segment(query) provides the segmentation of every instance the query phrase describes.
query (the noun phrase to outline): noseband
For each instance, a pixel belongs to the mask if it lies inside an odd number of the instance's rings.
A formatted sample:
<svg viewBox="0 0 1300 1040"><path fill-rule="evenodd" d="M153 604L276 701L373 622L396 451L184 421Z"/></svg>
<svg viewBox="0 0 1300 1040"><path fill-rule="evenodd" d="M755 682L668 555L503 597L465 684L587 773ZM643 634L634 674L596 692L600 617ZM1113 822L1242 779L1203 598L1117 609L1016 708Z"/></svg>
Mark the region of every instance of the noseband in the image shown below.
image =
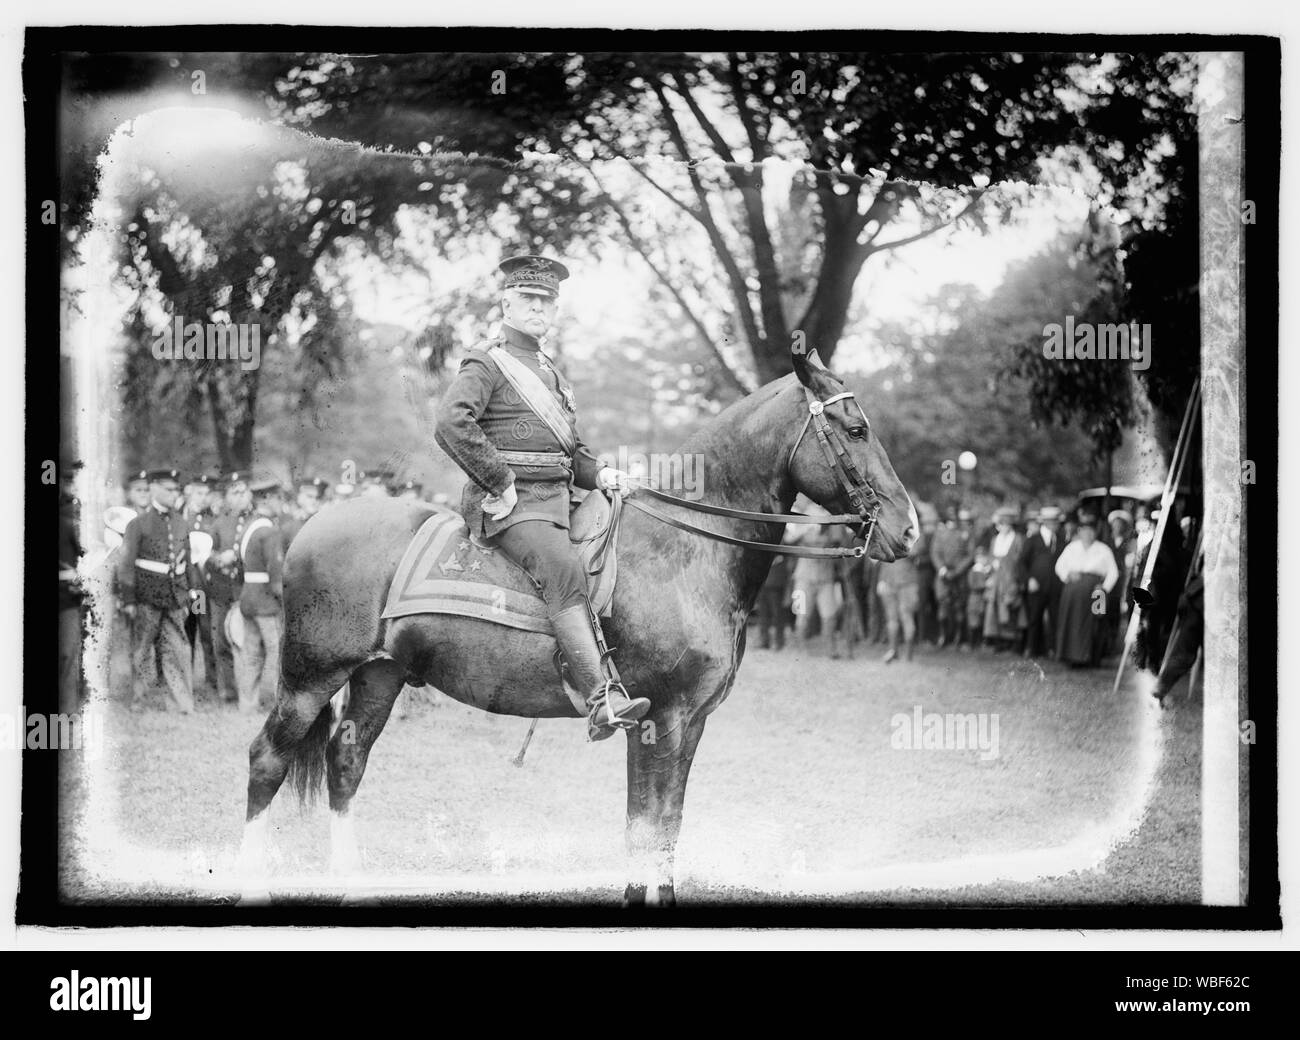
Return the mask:
<svg viewBox="0 0 1300 1040"><path fill-rule="evenodd" d="M881 502L874 488L854 463L840 434L834 429L825 413L827 407L843 400L853 400L869 430L869 422L851 391L844 391L821 402L805 385L808 415L787 460L787 471L809 428L813 428L824 457L856 513L815 516L798 513L781 514L745 511L681 499L640 483L633 493L643 494L698 512L750 521L824 525L843 524L857 527L864 544L849 548L788 545L745 540L705 529L667 515L644 502L628 496L628 503L657 520L682 530L718 541L767 552L798 557L819 558L861 558L865 556L877 523ZM610 530L614 528L622 496L616 496Z"/></svg>
<svg viewBox="0 0 1300 1040"><path fill-rule="evenodd" d="M860 534L864 541L864 548L869 545L876 525L881 506L880 500L869 480L860 472L849 453L842 437L831 424L826 414L826 408L842 400L852 400L869 432L870 423L851 391L843 391L821 402L806 385L804 389L809 414L791 451L787 463L787 470L793 465L795 455L810 426L814 428L818 443L827 462L861 521Z"/></svg>

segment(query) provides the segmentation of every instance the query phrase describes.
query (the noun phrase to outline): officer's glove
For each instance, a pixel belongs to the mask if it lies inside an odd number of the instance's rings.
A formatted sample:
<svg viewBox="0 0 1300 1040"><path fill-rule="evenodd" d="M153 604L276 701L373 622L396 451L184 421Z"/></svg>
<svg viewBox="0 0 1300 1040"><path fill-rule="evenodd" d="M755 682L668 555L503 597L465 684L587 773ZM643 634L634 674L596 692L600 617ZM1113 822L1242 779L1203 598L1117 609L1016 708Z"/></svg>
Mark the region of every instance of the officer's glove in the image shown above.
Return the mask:
<svg viewBox="0 0 1300 1040"><path fill-rule="evenodd" d="M614 491L625 493L631 490L631 475L625 472L611 467L604 467L598 473L597 479L598 485L602 490Z"/></svg>
<svg viewBox="0 0 1300 1040"><path fill-rule="evenodd" d="M483 501L483 508L486 514L494 521L499 521L511 513L517 504L517 495L514 484L510 483L500 496L488 494Z"/></svg>

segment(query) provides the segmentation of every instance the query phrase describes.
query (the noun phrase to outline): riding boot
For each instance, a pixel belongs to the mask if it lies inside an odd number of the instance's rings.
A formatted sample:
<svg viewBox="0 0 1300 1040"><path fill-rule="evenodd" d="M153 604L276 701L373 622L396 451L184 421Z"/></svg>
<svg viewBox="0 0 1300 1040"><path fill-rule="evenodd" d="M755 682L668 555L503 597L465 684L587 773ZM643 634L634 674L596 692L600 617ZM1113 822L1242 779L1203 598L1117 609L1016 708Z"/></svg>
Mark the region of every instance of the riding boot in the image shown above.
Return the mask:
<svg viewBox="0 0 1300 1040"><path fill-rule="evenodd" d="M906 660L910 663L913 659L913 653L915 641L914 637L905 640L905 652Z"/></svg>
<svg viewBox="0 0 1300 1040"><path fill-rule="evenodd" d="M630 698L607 655L601 653L593 627L598 623L585 603L561 611L551 618L560 650L568 667L571 684L584 698L588 711L588 739L593 742L612 736L616 729L630 729L649 711L650 703L647 698Z"/></svg>

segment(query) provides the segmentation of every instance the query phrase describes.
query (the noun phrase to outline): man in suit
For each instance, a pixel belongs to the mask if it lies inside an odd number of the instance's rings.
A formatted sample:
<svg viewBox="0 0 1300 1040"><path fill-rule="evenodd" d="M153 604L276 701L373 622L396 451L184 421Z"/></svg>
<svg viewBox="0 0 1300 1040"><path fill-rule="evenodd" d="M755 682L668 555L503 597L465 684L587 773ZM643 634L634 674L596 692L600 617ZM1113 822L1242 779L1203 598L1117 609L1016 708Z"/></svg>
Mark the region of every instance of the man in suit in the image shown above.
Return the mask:
<svg viewBox="0 0 1300 1040"><path fill-rule="evenodd" d="M192 576L187 522L181 514L180 478L176 470L160 469L148 472L150 505L131 520L125 531L117 573L123 613L131 623L132 663L133 676L130 705L134 709L142 703L141 687L151 687L160 670L166 691L182 714L193 710L190 646L185 634L185 624L190 612Z"/></svg>
<svg viewBox="0 0 1300 1040"><path fill-rule="evenodd" d="M499 333L471 350L440 403L435 440L469 477L462 499L462 513L472 535L499 548L539 583L572 688L585 700L589 740L605 739L619 729L632 729L650 708L647 698L630 698L604 648L600 624L588 601L585 575L568 538L571 488L617 490L627 488L628 475L602 464L577 435L577 406L572 387L543 345L557 315L560 282L570 274L563 264L546 257L527 255L503 260L502 322Z"/></svg>
<svg viewBox="0 0 1300 1040"><path fill-rule="evenodd" d="M1027 635L1024 657L1035 658L1050 652L1055 643L1055 627L1059 605L1060 583L1055 573L1055 564L1066 544L1060 530L1063 514L1057 506L1045 506L1037 514L1038 530L1027 537L1020 558L1020 577L1026 588Z"/></svg>

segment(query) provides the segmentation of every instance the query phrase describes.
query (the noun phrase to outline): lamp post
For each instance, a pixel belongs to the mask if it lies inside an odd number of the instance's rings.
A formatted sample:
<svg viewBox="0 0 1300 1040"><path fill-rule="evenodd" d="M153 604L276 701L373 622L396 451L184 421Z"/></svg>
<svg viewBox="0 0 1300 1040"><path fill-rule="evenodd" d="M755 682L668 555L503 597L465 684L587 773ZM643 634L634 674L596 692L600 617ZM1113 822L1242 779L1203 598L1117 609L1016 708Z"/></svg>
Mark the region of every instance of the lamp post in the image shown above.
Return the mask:
<svg viewBox="0 0 1300 1040"><path fill-rule="evenodd" d="M972 497L976 492L977 488L976 473L978 462L977 456L969 450L965 450L960 453L957 460L959 468L966 472L971 474L971 491Z"/></svg>

